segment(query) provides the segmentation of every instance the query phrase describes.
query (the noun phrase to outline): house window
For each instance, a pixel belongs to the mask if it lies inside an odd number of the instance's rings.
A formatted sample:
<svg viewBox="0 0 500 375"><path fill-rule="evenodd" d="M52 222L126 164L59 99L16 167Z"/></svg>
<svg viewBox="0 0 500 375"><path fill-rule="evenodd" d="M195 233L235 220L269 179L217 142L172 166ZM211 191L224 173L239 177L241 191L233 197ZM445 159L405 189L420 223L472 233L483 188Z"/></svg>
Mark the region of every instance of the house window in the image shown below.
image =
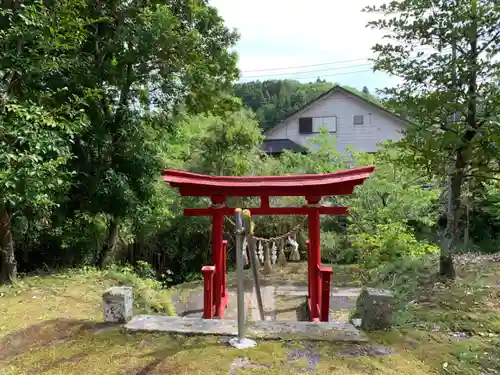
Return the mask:
<svg viewBox="0 0 500 375"><path fill-rule="evenodd" d="M323 126L329 133L337 131L337 116L330 116L328 117L309 117L299 118L299 134L309 134L318 133Z"/></svg>
<svg viewBox="0 0 500 375"><path fill-rule="evenodd" d="M354 125L363 125L364 123L364 115L354 115L353 120Z"/></svg>
<svg viewBox="0 0 500 375"><path fill-rule="evenodd" d="M337 117L335 116L331 116L329 117L314 117L313 120L313 133L319 133L319 132L322 127L324 128L329 132L336 132L337 130Z"/></svg>
<svg viewBox="0 0 500 375"><path fill-rule="evenodd" d="M304 118L299 118L299 134L312 134L313 132L313 118L311 117L302 117Z"/></svg>

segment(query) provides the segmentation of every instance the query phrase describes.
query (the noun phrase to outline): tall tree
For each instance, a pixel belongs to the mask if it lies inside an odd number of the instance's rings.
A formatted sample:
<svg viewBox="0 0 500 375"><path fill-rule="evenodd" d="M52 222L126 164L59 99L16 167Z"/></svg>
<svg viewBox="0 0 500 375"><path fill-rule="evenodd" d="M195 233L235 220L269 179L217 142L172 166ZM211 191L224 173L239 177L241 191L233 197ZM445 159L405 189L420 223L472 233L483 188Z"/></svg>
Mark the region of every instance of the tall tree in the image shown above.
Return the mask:
<svg viewBox="0 0 500 375"><path fill-rule="evenodd" d="M396 0L383 5L366 7L365 11L384 14L384 18L368 23L371 27L387 31L388 43L374 45L373 50L376 54L374 68L403 78L403 84L382 91L390 97L389 104L412 119L416 125L409 130L402 146L412 149L412 153L406 153L409 162L422 166L433 175L449 176L449 203L446 209L447 224L442 237L441 246L440 274L452 278L455 274L452 256L457 229L461 216L461 198L463 182L470 178L488 178L498 167L500 132L498 117L500 110L500 94L498 82L500 67L497 56L500 51L500 9L496 2L485 0Z"/></svg>
<svg viewBox="0 0 500 375"><path fill-rule="evenodd" d="M150 112L160 109L170 114L181 105L187 113L209 110L221 99L221 92L228 91L232 82L237 77L236 56L228 50L237 41L237 35L225 27L215 8L209 7L206 0L182 1L133 0L124 2L116 0L87 0L87 13L89 18L97 20L87 28L88 36L79 56L85 63L71 74L51 84L69 88L68 95L76 95L84 99L83 109L89 118L90 126L75 142L73 167L77 174L76 181L71 192L72 197L66 209L70 212L77 210L98 214L105 214L109 218L107 239L99 253L97 262L102 268L117 242L121 223L154 193L154 185L162 168L152 131L147 130L152 121L147 121Z"/></svg>
<svg viewBox="0 0 500 375"><path fill-rule="evenodd" d="M67 73L75 67L74 53L84 40L85 34L83 26L86 22L78 15L82 4L78 1L59 1L48 7L37 1L5 1L1 3L0 24L0 212L0 282L12 282L16 278L17 266L14 249L13 222L28 215L31 220L39 220L48 215L57 204L57 196L68 187L70 175L65 167L72 156L70 146L73 136L86 124L80 114L72 108L72 98L54 108L51 104L54 94L45 84L54 76Z"/></svg>

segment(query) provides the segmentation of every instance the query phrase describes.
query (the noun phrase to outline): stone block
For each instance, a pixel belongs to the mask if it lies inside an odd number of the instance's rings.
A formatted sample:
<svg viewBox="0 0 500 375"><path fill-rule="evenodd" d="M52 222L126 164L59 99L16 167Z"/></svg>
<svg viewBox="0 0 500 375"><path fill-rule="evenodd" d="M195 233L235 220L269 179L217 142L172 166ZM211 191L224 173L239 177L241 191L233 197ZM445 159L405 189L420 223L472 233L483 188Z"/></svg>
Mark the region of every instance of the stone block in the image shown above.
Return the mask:
<svg viewBox="0 0 500 375"><path fill-rule="evenodd" d="M390 328L392 324L392 320L395 304L395 300L392 292L385 290L381 290L369 288L363 288L358 298L356 305L356 317L361 318L361 328L368 331L379 330L385 330Z"/></svg>
<svg viewBox="0 0 500 375"><path fill-rule="evenodd" d="M103 295L103 309L105 322L112 323L125 323L132 319L133 311L133 302L132 287L119 286L108 289Z"/></svg>

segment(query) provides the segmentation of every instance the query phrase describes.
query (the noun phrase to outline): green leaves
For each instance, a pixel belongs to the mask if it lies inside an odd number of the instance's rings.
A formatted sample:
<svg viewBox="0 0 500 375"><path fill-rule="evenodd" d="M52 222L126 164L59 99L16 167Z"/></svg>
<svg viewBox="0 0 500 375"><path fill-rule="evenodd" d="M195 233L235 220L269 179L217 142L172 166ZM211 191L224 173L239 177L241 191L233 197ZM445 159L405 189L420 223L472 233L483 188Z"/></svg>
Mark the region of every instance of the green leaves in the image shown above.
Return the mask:
<svg viewBox="0 0 500 375"><path fill-rule="evenodd" d="M357 233L352 244L353 247L357 250L360 262L366 268L376 268L382 264L391 262L397 259L406 258L419 258L431 254L435 254L439 252L439 248L435 245L422 241L418 241L408 227L401 223L394 222L389 224L377 224L374 233Z"/></svg>
<svg viewBox="0 0 500 375"><path fill-rule="evenodd" d="M396 0L378 7L367 7L367 12L380 12L385 17L371 22L369 26L386 32L387 44L377 44L372 48L375 53L374 68L401 77L403 82L396 87L383 90L388 98L388 105L411 120L417 125L410 127L404 140L399 143L400 147L409 151L403 155L405 162L425 171L429 177L449 175L449 203L446 207L447 224L441 243L441 262L440 271L443 276L454 277L452 255L461 215L461 198L462 184L469 179L480 181L498 172L498 163L500 127L495 124L500 112L500 86L498 82L500 67L497 57L500 51L500 10L494 2L484 1L469 1L453 2L441 0Z"/></svg>
<svg viewBox="0 0 500 375"><path fill-rule="evenodd" d="M176 142L182 142L178 145L183 147L182 156L186 161L184 168L200 173L223 175L242 175L255 172L260 163L260 147L263 138L252 113L248 110L242 110L232 113L226 113L224 117L220 117L211 115L207 116L200 115L187 118L179 124L179 131L183 134L178 134Z"/></svg>
<svg viewBox="0 0 500 375"><path fill-rule="evenodd" d="M472 163L489 167L489 160L500 151L489 140L500 135L500 130L491 120L500 113L498 77L500 73L500 65L494 58L500 49L494 47L499 45L500 13L493 3L480 1L473 6L472 2L451 3L446 1L398 0L379 7L368 7L365 11L380 12L387 17L368 23L371 27L390 32L389 43L375 45L373 49L376 55L374 63L375 69L385 71L403 78L403 82L397 87L383 90L389 97L388 104L418 124L408 130L408 135L402 144L421 156L415 155L414 162L436 175L443 174L443 162L453 161L457 152L466 152L466 170Z"/></svg>
<svg viewBox="0 0 500 375"><path fill-rule="evenodd" d="M8 210L12 212L27 207L44 210L56 206L55 195L68 187L70 174L63 169L71 156L69 145L69 138L72 134L71 130L61 124L65 122L64 118L56 117L45 109L33 103L27 102L23 104L9 103L0 114L0 131L2 135L0 139L0 147L2 151L0 155L0 195L3 199L2 205L6 205Z"/></svg>

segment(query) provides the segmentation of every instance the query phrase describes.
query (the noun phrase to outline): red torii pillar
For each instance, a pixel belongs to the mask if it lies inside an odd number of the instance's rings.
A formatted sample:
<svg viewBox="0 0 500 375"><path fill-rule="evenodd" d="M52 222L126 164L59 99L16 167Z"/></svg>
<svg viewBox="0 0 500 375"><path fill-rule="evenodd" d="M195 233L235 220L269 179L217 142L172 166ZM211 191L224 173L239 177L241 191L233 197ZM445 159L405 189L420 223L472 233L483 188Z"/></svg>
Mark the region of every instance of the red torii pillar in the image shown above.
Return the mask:
<svg viewBox="0 0 500 375"><path fill-rule="evenodd" d="M228 196L261 196L261 207L249 208L253 215L307 215L309 236L308 247L308 305L311 321L328 321L329 311L331 268L321 266L320 237L320 214L348 214L347 207L326 207L320 205L321 197L331 195L347 195L352 193L355 186L362 184L375 168L371 166L320 175L264 176L235 177L229 176L210 176L171 170L164 171L164 180L180 190L181 196L207 196L211 198L212 206L205 208L186 208L183 213L187 216L212 216L212 265L202 267L204 278L204 319L222 318L227 304L226 275L226 253L227 241L223 241L223 217L233 215L235 209L224 205ZM304 196L309 204L301 207L269 207L269 196Z"/></svg>
<svg viewBox="0 0 500 375"><path fill-rule="evenodd" d="M226 271L226 257L227 241L223 241L223 224L225 213L223 204L227 198L220 196L214 196L210 198L213 206L201 212L203 215L190 214L190 212L185 210L185 216L212 216L212 222L211 234L212 242L212 262L213 266L206 266L202 267L202 271L204 279L204 318L209 319L213 318L214 316L222 318L224 314L224 311L227 306Z"/></svg>

